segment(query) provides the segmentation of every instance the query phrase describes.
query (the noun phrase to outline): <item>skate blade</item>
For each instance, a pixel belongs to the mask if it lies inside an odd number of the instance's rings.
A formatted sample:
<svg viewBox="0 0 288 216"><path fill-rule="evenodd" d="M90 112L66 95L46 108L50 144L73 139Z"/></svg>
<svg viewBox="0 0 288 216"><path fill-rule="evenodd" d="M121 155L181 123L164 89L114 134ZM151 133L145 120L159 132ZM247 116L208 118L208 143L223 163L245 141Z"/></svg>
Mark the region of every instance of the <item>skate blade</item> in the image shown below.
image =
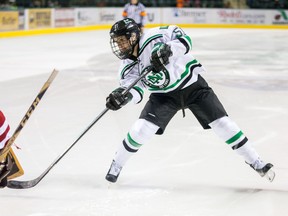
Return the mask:
<svg viewBox="0 0 288 216"><path fill-rule="evenodd" d="M264 177L270 181L270 182L274 182L273 181L275 177L275 173L271 168L265 175Z"/></svg>

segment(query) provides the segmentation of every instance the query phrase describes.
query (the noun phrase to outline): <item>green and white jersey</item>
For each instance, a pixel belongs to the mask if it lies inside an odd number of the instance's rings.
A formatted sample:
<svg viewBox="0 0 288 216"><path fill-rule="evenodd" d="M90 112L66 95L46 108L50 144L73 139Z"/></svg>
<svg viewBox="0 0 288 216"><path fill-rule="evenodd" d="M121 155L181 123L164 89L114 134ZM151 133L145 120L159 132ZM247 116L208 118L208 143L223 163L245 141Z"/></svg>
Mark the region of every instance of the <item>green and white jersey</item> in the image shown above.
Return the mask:
<svg viewBox="0 0 288 216"><path fill-rule="evenodd" d="M139 103L143 96L144 89L148 89L151 93L166 93L182 89L197 81L199 74L205 71L201 64L194 58L191 52L192 46L191 38L179 27L174 25L166 26L154 28L147 30L145 34L140 38L138 55L137 59L127 59L123 60L119 70L120 77L120 85L126 87L130 85L150 64L151 51L156 43L161 42L170 45L173 54L169 59L169 64L165 66L165 69L158 73L151 72L143 79L130 91L133 95L133 99L134 103Z"/></svg>

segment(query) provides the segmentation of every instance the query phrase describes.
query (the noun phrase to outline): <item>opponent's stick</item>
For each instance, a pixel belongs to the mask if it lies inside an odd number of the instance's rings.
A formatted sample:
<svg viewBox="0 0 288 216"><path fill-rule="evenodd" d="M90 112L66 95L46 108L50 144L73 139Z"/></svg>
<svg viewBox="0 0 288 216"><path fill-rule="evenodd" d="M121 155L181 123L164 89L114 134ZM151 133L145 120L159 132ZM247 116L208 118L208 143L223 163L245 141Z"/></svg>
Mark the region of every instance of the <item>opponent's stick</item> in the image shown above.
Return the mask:
<svg viewBox="0 0 288 216"><path fill-rule="evenodd" d="M58 73L58 71L54 69L46 82L45 82L40 91L27 111L16 129L12 136L9 140L7 144L5 146L0 152L0 161L2 161L5 157L8 152L11 145L13 144L25 125L32 114L34 110L35 110L43 96L47 90Z"/></svg>

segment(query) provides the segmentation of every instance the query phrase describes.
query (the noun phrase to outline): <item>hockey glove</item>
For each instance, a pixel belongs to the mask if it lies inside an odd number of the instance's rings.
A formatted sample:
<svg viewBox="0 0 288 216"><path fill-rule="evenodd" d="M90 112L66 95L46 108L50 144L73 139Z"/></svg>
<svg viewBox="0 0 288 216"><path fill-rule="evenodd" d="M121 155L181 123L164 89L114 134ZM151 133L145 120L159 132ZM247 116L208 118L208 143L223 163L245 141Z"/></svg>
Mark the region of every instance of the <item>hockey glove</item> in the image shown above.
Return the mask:
<svg viewBox="0 0 288 216"><path fill-rule="evenodd" d="M129 92L124 95L121 93L126 89L122 87L120 87L116 89L111 93L109 95L106 99L106 107L111 110L117 110L124 106L125 105L130 101L131 101L132 97L133 97L131 93Z"/></svg>
<svg viewBox="0 0 288 216"><path fill-rule="evenodd" d="M13 165L11 158L10 158L8 154L4 160L0 162L0 188L3 188L7 186L7 179L9 175Z"/></svg>
<svg viewBox="0 0 288 216"><path fill-rule="evenodd" d="M163 43L160 42L155 44L151 52L150 62L155 72L159 72L165 68L165 65L169 64L169 57L173 56L171 55L173 54L170 46L164 43Z"/></svg>

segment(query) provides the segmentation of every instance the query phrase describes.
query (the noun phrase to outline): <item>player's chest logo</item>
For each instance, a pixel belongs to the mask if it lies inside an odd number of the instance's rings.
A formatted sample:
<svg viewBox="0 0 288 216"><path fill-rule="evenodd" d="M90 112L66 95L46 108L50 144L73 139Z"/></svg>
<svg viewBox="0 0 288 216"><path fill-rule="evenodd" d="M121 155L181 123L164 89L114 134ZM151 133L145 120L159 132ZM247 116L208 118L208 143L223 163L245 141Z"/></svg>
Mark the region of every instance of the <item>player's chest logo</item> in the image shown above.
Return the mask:
<svg viewBox="0 0 288 216"><path fill-rule="evenodd" d="M164 88L168 86L170 82L170 77L168 71L165 69L158 73L152 71L148 75L147 74L143 80L142 78L143 83L153 89L160 89Z"/></svg>

